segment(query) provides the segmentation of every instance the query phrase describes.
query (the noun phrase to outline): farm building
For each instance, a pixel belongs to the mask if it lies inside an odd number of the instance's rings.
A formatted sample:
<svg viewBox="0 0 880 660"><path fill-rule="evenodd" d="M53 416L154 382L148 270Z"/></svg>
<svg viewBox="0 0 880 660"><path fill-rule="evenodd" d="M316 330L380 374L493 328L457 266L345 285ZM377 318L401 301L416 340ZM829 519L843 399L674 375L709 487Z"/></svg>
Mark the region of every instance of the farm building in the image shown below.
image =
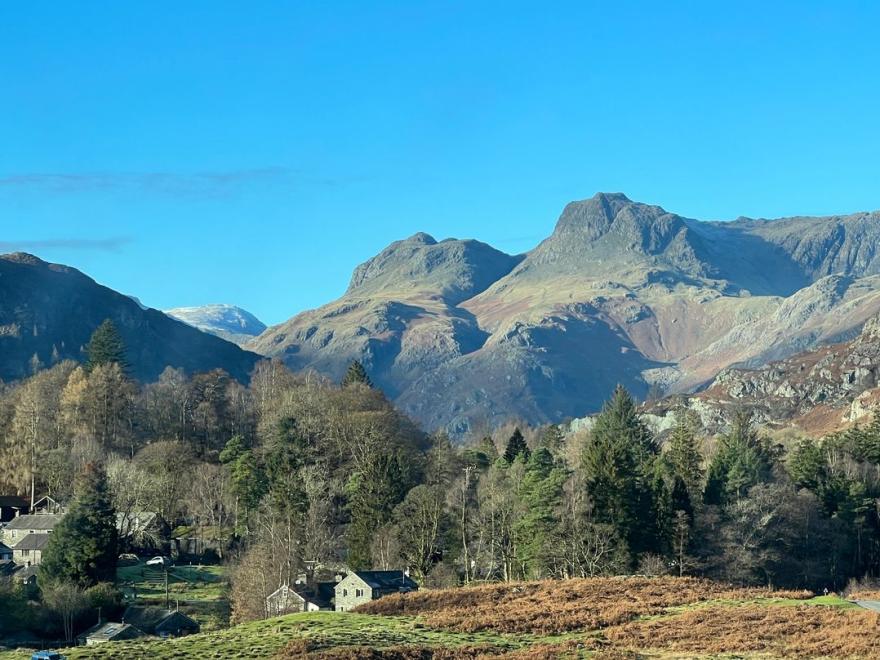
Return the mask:
<svg viewBox="0 0 880 660"><path fill-rule="evenodd" d="M405 593L418 590L418 584L414 581L403 571L356 571L350 573L335 586L335 611L349 611L355 607L390 594Z"/></svg>
<svg viewBox="0 0 880 660"><path fill-rule="evenodd" d="M144 633L131 624L123 623L105 622L107 623L100 623L79 635L76 640L81 644L93 645L115 641L119 641L135 639L144 636Z"/></svg>
<svg viewBox="0 0 880 660"><path fill-rule="evenodd" d="M332 609L332 600L334 593L335 582L321 582L310 588L298 584L294 586L284 584L266 598L266 611L269 616L277 616L282 614L298 612L309 612Z"/></svg>
<svg viewBox="0 0 880 660"><path fill-rule="evenodd" d="M198 623L178 610L172 610L154 606L129 606L123 614L122 621L134 626L144 633L161 637L178 637L197 633L201 630Z"/></svg>

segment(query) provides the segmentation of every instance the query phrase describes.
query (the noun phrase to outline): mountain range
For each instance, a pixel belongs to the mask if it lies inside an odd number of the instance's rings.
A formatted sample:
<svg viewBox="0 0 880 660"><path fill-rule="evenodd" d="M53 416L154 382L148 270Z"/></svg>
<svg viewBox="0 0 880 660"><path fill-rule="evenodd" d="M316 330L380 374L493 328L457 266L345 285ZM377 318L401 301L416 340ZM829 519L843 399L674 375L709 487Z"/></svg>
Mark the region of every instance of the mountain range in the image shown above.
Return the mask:
<svg viewBox="0 0 880 660"><path fill-rule="evenodd" d="M244 310L228 305L173 309L164 314L98 284L79 271L20 253L0 257L0 379L18 378L29 372L32 355L44 364L62 358L80 359L91 331L106 317L117 322L130 349L134 376L152 380L167 364L195 372L220 367L244 381L260 356L281 359L295 370L312 369L339 380L352 360L361 360L371 378L399 407L430 430L445 429L455 436L515 419L534 424L578 418L598 410L618 382L642 399L696 392L690 402L734 400L724 383L748 381L792 356L856 340L866 321L880 313L880 213L720 222L690 219L616 193L603 193L565 206L551 235L526 254L510 255L477 240L441 240L421 232L392 244L356 268L342 297L269 328ZM834 378L850 373L842 363Z"/></svg>
<svg viewBox="0 0 880 660"><path fill-rule="evenodd" d="M658 206L631 201L623 194L602 193L566 206L550 236L524 255L509 255L477 241L450 239L439 241L424 233L396 242L357 268L343 297L270 328L246 345L257 353L282 359L294 369L315 369L338 379L352 359L363 361L372 379L403 409L431 429L444 428L455 434L517 418L533 423L554 422L596 411L618 381L639 396L692 391L704 387L721 371L732 366L757 366L823 345L852 338L880 308L880 213L863 213L825 217L796 217L773 220L741 218L731 222L701 221L671 213Z"/></svg>

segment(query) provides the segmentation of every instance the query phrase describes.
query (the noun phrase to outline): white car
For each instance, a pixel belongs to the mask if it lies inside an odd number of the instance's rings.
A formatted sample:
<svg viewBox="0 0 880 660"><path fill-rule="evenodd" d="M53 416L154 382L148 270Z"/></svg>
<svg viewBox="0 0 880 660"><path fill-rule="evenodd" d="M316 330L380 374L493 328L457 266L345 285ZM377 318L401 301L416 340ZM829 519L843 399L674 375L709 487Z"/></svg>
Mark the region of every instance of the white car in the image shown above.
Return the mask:
<svg viewBox="0 0 880 660"><path fill-rule="evenodd" d="M156 567L166 567L171 566L172 562L170 558L162 556L157 556L145 562L147 566Z"/></svg>

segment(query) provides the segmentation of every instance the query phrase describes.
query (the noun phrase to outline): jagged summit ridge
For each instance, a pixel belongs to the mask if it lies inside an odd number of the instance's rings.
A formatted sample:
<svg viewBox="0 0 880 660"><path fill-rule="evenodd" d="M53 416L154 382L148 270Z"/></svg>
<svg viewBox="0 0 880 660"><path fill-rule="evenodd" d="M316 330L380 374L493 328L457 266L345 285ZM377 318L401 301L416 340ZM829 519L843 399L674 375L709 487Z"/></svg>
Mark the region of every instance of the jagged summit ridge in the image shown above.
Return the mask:
<svg viewBox="0 0 880 660"><path fill-rule="evenodd" d="M703 222L627 198L623 193L603 193L566 205L549 237L524 255L511 257L479 241L454 239L439 241L420 233L388 246L356 269L344 297L270 329L248 345L267 355L280 357L296 369L313 368L338 378L352 359L362 360L373 379L428 428L445 428L454 433L519 417L531 422L557 421L595 411L618 381L641 397L651 388L680 393L704 385L730 365L758 365L854 335L880 308L880 215L872 212L841 216Z"/></svg>

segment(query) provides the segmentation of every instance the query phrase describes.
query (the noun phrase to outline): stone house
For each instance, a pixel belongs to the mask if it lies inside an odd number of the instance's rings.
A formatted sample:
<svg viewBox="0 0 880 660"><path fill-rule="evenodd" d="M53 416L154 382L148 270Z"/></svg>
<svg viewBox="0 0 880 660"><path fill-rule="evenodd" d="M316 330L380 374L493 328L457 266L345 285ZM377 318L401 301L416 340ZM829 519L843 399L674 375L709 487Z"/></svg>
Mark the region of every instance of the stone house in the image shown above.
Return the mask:
<svg viewBox="0 0 880 660"><path fill-rule="evenodd" d="M29 534L42 534L47 535L51 533L63 517L63 514L56 514L40 513L34 514L20 515L9 521L2 530L3 542L12 547Z"/></svg>
<svg viewBox="0 0 880 660"><path fill-rule="evenodd" d="M37 566L41 564L42 556L44 550L48 543L50 536L48 533L29 533L18 541L12 548L13 556L13 560L16 564L24 566Z"/></svg>
<svg viewBox="0 0 880 660"><path fill-rule="evenodd" d="M357 606L388 595L398 593L406 593L418 590L418 585L403 571L355 571L350 573L335 586L335 611L349 611Z"/></svg>
<svg viewBox="0 0 880 660"><path fill-rule="evenodd" d="M311 603L301 594L288 584L283 584L266 598L266 611L268 616L272 617L284 614L299 612L317 611L321 608Z"/></svg>

